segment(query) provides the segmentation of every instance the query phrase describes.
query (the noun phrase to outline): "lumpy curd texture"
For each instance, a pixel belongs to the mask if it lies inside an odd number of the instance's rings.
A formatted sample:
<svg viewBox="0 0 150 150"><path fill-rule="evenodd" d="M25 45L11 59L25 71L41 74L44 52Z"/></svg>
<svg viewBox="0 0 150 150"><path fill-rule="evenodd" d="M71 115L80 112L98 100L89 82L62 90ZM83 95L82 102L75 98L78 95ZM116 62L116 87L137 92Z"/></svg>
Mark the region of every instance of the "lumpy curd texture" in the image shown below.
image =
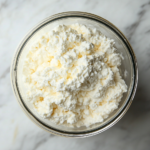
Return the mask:
<svg viewBox="0 0 150 150"><path fill-rule="evenodd" d="M89 126L96 123L103 122L105 118L107 118L111 112L118 108L119 103L123 95L123 93L127 91L127 86L121 76L119 71L119 67L121 64L121 58L120 54L116 52L115 44L114 40L108 38L95 28L90 28L84 25L78 24L74 24L72 25L59 25L51 31L39 37L39 38L31 47L26 57L23 68L24 83L27 89L26 98L28 101L32 103L35 110L40 116L55 123L71 127Z"/></svg>

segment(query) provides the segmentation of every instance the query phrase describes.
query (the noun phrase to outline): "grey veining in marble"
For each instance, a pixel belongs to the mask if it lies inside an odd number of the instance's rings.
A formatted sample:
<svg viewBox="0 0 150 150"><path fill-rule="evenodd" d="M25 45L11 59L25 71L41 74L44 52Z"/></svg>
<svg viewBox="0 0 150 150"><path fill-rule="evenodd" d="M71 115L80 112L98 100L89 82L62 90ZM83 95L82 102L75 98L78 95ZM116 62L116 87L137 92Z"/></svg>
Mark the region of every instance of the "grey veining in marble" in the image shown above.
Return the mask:
<svg viewBox="0 0 150 150"><path fill-rule="evenodd" d="M73 0L75 1L67 0L0 0L0 150L59 150L59 149L64 150L68 149L75 150L117 150L150 150L150 1L146 0ZM114 126L108 130L96 136L84 139L73 139L60 137L52 135L42 130L29 120L22 111L14 97L10 83L10 75L9 73L11 61L16 48L20 41L29 30L41 20L55 13L63 12L66 11L83 11L93 13L102 16L117 26L125 35L129 40L134 50L137 57L139 69L139 82L137 92L132 105L126 115Z"/></svg>

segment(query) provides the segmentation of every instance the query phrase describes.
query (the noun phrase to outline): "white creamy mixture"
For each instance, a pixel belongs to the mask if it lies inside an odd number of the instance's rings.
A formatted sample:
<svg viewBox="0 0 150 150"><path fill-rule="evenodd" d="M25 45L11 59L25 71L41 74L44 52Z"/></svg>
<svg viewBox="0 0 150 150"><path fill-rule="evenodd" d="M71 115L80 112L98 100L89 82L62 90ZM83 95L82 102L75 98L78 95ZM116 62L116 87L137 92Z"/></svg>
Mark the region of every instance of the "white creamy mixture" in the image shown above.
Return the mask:
<svg viewBox="0 0 150 150"><path fill-rule="evenodd" d="M103 122L105 118L107 118L111 112L117 109L124 92L127 92L127 86L121 76L119 71L119 67L121 64L121 56L116 51L114 39L109 39L96 29L90 28L84 25L78 24L74 24L72 25L60 25L58 26L48 33L46 33L39 38L39 40L35 41L26 57L23 68L24 82L27 86L28 91L26 95L27 100L32 103L34 108L38 113L41 116L54 122L54 123L72 127L88 126L99 122Z"/></svg>

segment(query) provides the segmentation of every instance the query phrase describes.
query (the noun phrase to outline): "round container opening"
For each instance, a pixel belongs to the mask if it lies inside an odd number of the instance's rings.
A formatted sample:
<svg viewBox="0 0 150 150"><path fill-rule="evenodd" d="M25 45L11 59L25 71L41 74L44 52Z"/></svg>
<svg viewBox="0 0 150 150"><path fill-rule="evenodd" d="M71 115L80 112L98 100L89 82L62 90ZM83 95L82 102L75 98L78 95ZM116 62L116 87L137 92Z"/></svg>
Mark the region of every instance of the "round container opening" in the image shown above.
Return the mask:
<svg viewBox="0 0 150 150"><path fill-rule="evenodd" d="M103 131L110 127L121 118L125 112L126 112L130 105L134 96L135 91L137 84L137 66L135 57L132 49L130 45L127 40L121 32L109 22L102 18L91 14L82 13L74 12L76 13L71 13L67 12L69 13L64 13L52 16L53 17L48 18L33 29L24 39L20 45L15 55L14 60L12 66L12 84L17 98L19 102L23 109L32 120L37 124L46 130L59 135L81 137L93 135ZM43 34L45 32L52 30L56 25L61 24L69 25L75 23L84 24L92 28L96 28L102 32L105 35L110 38L115 40L115 45L119 53L121 53L124 58L122 61L121 69L121 73L123 78L128 86L128 90L123 96L118 108L114 112L110 114L108 118L103 121L105 122L94 124L89 127L71 128L58 125L55 124L46 119L44 119L37 114L32 107L30 103L25 100L25 94L26 89L23 83L22 74L22 67L26 56L29 50L30 45L32 44L34 40L38 38L39 34ZM125 71L128 73L124 76Z"/></svg>

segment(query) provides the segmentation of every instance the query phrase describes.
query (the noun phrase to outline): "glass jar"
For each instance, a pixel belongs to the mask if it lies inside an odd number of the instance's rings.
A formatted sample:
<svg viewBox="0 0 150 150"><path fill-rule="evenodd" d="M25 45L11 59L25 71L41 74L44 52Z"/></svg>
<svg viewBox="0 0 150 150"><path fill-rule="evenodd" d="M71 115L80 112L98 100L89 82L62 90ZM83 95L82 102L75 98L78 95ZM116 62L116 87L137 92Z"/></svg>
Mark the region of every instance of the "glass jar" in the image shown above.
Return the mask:
<svg viewBox="0 0 150 150"><path fill-rule="evenodd" d="M95 135L104 131L112 126L116 123L122 118L129 108L131 104L135 94L137 86L138 80L138 73L136 57L130 44L126 38L120 30L111 23L103 18L99 16L93 14L82 12L64 12L49 17L40 23L29 32L22 41L18 47L14 56L11 67L11 79L13 90L15 94L16 98L20 105L23 110L32 121L36 124L50 133L62 136L71 137L87 137ZM73 24L78 23L87 25L88 27L92 27L96 28L102 32L106 36L115 40L115 45L119 53L123 55L124 59L122 60L121 71L123 78L128 86L128 90L123 96L120 103L118 108L110 114L108 118L101 123L97 123L89 127L71 128L58 125L55 124L46 119L41 118L34 110L29 102L25 101L25 88L23 83L22 85L22 69L23 63L27 53L30 46L33 42L38 36L38 35L43 33L52 29L59 24ZM125 72L125 77L124 75Z"/></svg>

